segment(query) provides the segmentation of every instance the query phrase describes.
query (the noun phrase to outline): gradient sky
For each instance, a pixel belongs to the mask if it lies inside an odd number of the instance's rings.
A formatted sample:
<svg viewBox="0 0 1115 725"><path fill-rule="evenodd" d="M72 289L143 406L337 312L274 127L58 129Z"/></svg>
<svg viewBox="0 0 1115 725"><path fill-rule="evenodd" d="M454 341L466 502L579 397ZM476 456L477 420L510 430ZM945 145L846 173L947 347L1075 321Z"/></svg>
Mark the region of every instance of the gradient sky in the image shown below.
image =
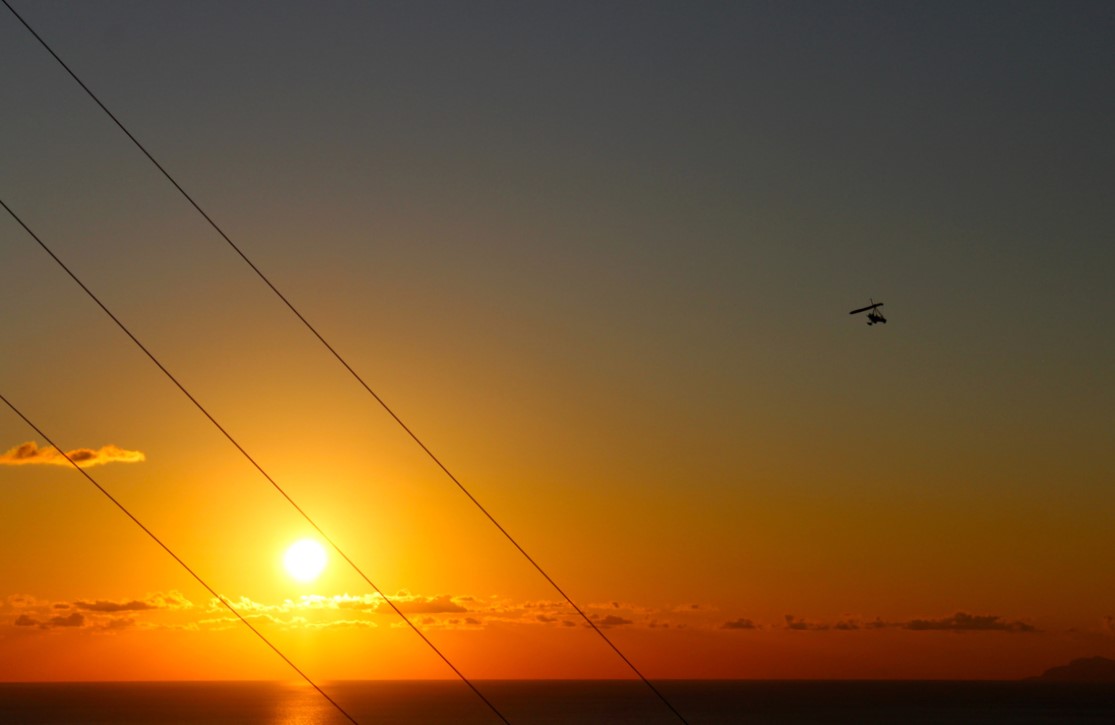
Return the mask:
<svg viewBox="0 0 1115 725"><path fill-rule="evenodd" d="M366 3L362 2L12 2L16 8L497 518L649 677L1012 677L1031 675L1077 656L1115 655L1115 377L1114 337L1115 11L1109 2ZM0 195L469 677L629 677L629 672L153 168L5 8L0 10ZM85 469L317 679L453 675L336 556L321 580L299 585L281 570L282 551L310 528L8 215L0 217L1 391L63 448L126 458ZM49 464L0 466L0 680L291 678L285 666L75 471ZM8 410L0 410L0 452L44 441ZM872 299L886 301L887 326L846 314Z"/></svg>

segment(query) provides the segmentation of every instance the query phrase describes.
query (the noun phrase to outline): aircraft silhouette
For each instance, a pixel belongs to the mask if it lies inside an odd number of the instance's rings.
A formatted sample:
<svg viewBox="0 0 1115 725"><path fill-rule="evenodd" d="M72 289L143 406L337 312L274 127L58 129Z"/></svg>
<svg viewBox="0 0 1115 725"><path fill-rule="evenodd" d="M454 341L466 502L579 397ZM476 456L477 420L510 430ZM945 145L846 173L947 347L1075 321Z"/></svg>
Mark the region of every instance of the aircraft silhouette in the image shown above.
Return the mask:
<svg viewBox="0 0 1115 725"><path fill-rule="evenodd" d="M868 320L867 325L873 325L879 323L885 324L888 321L878 309L885 303L875 303L869 297L870 304L864 307L852 310L849 314L855 314L863 312L868 312L867 316Z"/></svg>

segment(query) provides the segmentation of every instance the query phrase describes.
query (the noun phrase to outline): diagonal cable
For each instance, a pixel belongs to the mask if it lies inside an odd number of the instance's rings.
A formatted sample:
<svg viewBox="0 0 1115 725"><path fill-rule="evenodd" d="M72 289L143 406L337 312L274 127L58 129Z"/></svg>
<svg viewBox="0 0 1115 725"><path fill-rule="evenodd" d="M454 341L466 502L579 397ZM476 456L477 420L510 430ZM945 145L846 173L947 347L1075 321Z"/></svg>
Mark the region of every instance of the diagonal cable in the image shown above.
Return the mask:
<svg viewBox="0 0 1115 725"><path fill-rule="evenodd" d="M510 723L503 715L451 661L421 631L371 580L364 572L340 547L286 492L241 445L185 387L139 340L120 320L21 219L1 198L0 204L10 215L132 341L187 398L225 437L244 457L303 518L391 608L494 713L505 723Z"/></svg>
<svg viewBox="0 0 1115 725"><path fill-rule="evenodd" d="M638 678L644 683L681 722L688 722L665 697L620 650L556 582L526 551L416 434L403 421L261 270L231 239L142 144L11 5L7 0L0 0L86 93L180 193L183 197L209 224L229 246L353 377L446 475L458 488L503 535L570 606L603 640Z"/></svg>
<svg viewBox="0 0 1115 725"><path fill-rule="evenodd" d="M165 543L114 497L82 467L2 394L0 400L4 403L48 444L53 447L102 494L168 554L217 600L234 615L282 659L288 665L347 719L355 725L359 724L343 707L332 698L262 633L254 626L221 595L217 593L214 589Z"/></svg>

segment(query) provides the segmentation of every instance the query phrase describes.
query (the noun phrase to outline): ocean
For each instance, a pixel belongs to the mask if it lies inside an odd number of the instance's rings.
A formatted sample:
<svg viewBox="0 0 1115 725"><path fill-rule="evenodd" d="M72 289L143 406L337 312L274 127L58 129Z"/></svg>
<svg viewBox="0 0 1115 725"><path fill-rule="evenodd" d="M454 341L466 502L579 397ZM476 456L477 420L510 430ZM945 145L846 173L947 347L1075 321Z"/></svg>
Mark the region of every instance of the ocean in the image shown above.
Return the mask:
<svg viewBox="0 0 1115 725"><path fill-rule="evenodd" d="M854 723L858 724L939 723L1115 723L1115 685L1040 682L846 681L662 681L655 685L692 725L730 723ZM181 725L330 725L349 722L309 686L264 682L147 682L139 683L0 683L0 724L47 725L89 723ZM514 724L635 723L650 725L681 722L639 681L480 681L473 684ZM425 725L497 723L501 722L466 685L457 681L366 681L326 683L323 688L359 723Z"/></svg>

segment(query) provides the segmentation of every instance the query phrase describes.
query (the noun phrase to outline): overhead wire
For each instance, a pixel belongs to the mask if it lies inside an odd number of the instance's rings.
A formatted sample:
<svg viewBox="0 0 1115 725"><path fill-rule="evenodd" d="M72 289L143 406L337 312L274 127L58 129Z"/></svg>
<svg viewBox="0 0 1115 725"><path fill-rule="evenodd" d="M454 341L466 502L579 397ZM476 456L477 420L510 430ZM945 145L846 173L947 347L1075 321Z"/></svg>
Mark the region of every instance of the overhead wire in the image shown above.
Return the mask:
<svg viewBox="0 0 1115 725"><path fill-rule="evenodd" d="M0 398L10 409L51 446L55 449L102 494L183 568L207 591L247 627L350 722L359 725L358 721L327 693L306 673L300 668L258 629L254 626L223 596L219 593L151 530L72 458L6 397L0 392Z"/></svg>
<svg viewBox="0 0 1115 725"><path fill-rule="evenodd" d="M290 311L351 375L357 382L403 430L450 480L499 531L620 659L682 723L687 722L685 718L588 615L574 601L497 520L385 401L326 339L233 240L224 231L164 167L13 7L7 0L0 0L58 63L175 188Z"/></svg>
<svg viewBox="0 0 1115 725"><path fill-rule="evenodd" d="M271 485L315 531L389 606L472 691L506 724L510 722L463 672L458 669L449 659L369 577L341 547L324 530L278 483L246 449L217 420L102 301L1 198L0 204L8 213L56 263L150 360Z"/></svg>

